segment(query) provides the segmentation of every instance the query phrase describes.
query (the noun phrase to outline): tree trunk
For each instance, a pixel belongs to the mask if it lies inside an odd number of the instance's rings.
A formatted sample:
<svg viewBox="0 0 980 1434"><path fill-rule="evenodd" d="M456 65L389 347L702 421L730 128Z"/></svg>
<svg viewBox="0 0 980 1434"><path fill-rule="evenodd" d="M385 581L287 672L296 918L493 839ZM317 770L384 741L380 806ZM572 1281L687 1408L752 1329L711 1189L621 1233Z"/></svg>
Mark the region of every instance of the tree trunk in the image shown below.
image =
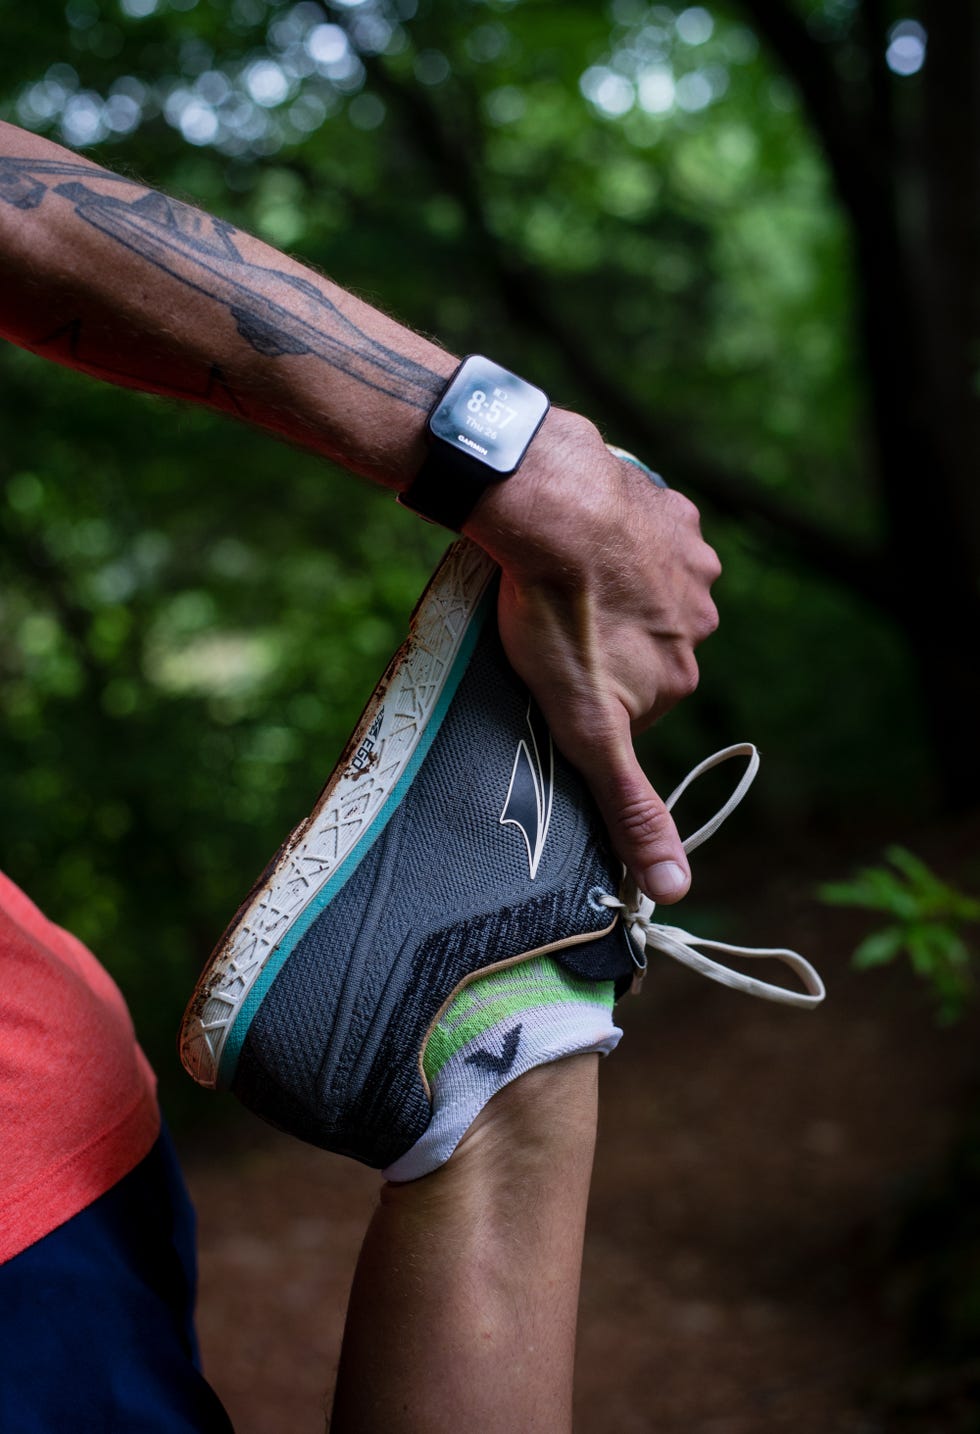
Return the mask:
<svg viewBox="0 0 980 1434"><path fill-rule="evenodd" d="M860 8L850 42L863 47L868 79L845 82L835 72L833 53L809 35L799 13L783 0L742 0L758 31L796 82L851 225L856 268L856 329L865 358L875 463L886 518L885 553L889 593L884 605L904 633L921 681L923 708L943 803L961 809L980 804L980 745L975 741L980 702L980 498L977 396L971 367L978 335L975 261L980 249L976 174L980 146L978 54L980 23L974 6L951 6L944 0L926 0L923 11L929 46L921 80L896 80L885 70L885 7L868 0Z"/></svg>
<svg viewBox="0 0 980 1434"><path fill-rule="evenodd" d="M887 514L896 608L919 671L924 709L946 806L963 809L980 804L980 745L976 740L980 698L980 427L972 370L972 347L978 338L976 257L979 253L977 163L980 147L978 60L979 27L975 8L933 3L924 10L929 49L922 77L922 106L913 153L904 155L901 132L892 134L891 165L906 202L895 206L891 233L868 226L858 237L861 276L865 290L864 329L878 452Z"/></svg>

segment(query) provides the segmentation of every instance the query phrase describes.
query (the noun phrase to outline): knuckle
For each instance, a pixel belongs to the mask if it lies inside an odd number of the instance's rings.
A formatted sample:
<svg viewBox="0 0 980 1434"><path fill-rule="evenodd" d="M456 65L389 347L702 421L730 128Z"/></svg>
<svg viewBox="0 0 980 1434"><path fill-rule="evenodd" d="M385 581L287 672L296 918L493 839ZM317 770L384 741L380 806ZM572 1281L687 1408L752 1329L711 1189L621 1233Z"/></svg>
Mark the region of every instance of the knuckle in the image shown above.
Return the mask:
<svg viewBox="0 0 980 1434"><path fill-rule="evenodd" d="M695 642L699 643L713 634L718 628L720 619L716 605L709 601L704 606L695 623Z"/></svg>
<svg viewBox="0 0 980 1434"><path fill-rule="evenodd" d="M655 845L673 837L673 821L665 807L649 797L643 796L625 802L619 813L622 835L637 845Z"/></svg>
<svg viewBox="0 0 980 1434"><path fill-rule="evenodd" d="M673 489L665 491L664 497L672 506L675 510L678 521L683 521L698 528L700 527L700 512L694 502L685 495Z"/></svg>
<svg viewBox="0 0 980 1434"><path fill-rule="evenodd" d="M664 711L694 694L698 686L700 675L698 665L692 651L686 649L676 654L660 693L660 706Z"/></svg>
<svg viewBox="0 0 980 1434"><path fill-rule="evenodd" d="M677 702L683 700L694 694L699 684L700 675L698 665L692 655L688 660L681 663L675 677L674 688Z"/></svg>

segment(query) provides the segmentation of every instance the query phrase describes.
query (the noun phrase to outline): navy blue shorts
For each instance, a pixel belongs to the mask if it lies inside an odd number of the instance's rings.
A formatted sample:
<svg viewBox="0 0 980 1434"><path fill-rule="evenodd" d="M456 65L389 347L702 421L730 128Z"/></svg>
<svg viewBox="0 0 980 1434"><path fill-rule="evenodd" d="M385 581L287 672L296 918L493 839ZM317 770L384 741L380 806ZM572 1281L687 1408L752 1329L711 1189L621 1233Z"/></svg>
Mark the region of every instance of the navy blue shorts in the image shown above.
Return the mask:
<svg viewBox="0 0 980 1434"><path fill-rule="evenodd" d="M15 1434L180 1434L232 1434L232 1426L219 1401L201 1374L193 1318L196 1281L195 1217L168 1134L164 1131L147 1157L117 1185L81 1213L0 1267L0 1429Z"/></svg>

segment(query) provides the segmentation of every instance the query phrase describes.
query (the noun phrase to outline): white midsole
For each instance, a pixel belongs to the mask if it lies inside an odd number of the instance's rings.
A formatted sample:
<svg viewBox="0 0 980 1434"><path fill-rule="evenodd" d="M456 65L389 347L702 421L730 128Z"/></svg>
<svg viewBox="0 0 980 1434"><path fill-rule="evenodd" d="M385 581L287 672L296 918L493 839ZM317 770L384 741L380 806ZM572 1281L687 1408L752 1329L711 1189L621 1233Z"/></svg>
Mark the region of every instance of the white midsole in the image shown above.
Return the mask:
<svg viewBox="0 0 980 1434"><path fill-rule="evenodd" d="M263 883L222 940L201 977L184 1018L180 1039L181 1060L188 1071L202 1086L215 1087L223 1049L241 1008L269 959L299 917L364 836L414 755L438 702L474 612L496 568L483 551L465 539L452 545L437 569L413 617L408 638L390 664L310 817L292 834Z"/></svg>

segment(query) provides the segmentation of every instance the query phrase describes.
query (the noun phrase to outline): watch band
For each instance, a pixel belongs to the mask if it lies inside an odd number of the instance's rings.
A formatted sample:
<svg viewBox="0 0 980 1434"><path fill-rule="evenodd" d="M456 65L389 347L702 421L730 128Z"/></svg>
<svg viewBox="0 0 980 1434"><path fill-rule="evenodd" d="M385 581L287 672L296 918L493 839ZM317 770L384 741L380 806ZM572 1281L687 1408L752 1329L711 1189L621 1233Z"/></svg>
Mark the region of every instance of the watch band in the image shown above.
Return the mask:
<svg viewBox="0 0 980 1434"><path fill-rule="evenodd" d="M438 450L432 449L410 485L399 496L398 501L429 521L459 532L488 485L485 465L446 445L440 445Z"/></svg>

